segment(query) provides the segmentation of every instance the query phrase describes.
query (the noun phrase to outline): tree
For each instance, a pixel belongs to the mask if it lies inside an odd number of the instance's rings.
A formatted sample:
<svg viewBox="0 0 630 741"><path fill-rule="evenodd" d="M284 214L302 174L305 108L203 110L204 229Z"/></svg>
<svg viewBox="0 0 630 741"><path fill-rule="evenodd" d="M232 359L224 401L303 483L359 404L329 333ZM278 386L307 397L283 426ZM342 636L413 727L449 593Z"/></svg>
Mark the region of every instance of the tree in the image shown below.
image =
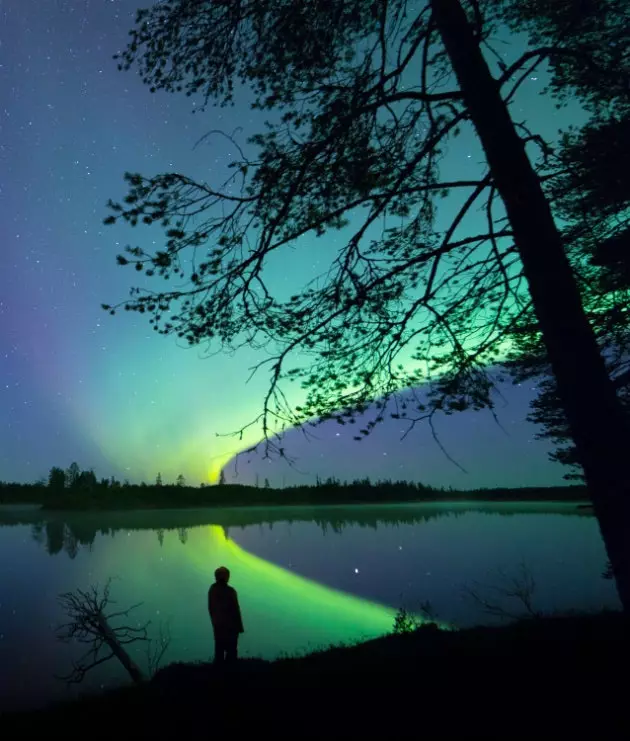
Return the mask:
<svg viewBox="0 0 630 741"><path fill-rule="evenodd" d="M554 4L530 0L510 5L509 17L515 27L533 30L536 43L551 45L571 27L578 29L582 52L587 55L587 64L576 64L577 56L566 55L556 67L552 84L565 95L570 92L592 102L590 121L580 130L573 128L563 136L559 153L549 164L558 175L547 182L547 189L556 213L566 224L563 235L580 287L583 304L595 333L619 399L627 415L630 389L629 339L630 225L628 210L630 203L629 155L626 143L630 130L630 99L626 82L630 73L630 60L624 50L627 46L626 5L619 2L606 2L606 14L590 15L584 4L560 0ZM570 467L567 479L584 479L577 451L535 319L531 316L520 325L508 368L519 382L536 378L539 390L528 419L543 426L540 438L549 438L558 445L551 458ZM606 30L606 53L599 53L603 26Z"/></svg>
<svg viewBox="0 0 630 741"><path fill-rule="evenodd" d="M69 467L66 472L66 483L69 489L73 489L77 488L81 471L79 465L74 461Z"/></svg>
<svg viewBox="0 0 630 741"><path fill-rule="evenodd" d="M94 491L97 486L97 480L94 471L91 469L87 471L81 471L77 479L76 486L81 489L90 492Z"/></svg>
<svg viewBox="0 0 630 741"><path fill-rule="evenodd" d="M157 473L155 485L158 486L162 486L162 480L161 473L159 472Z"/></svg>
<svg viewBox="0 0 630 741"><path fill-rule="evenodd" d="M58 467L51 467L48 478L48 487L54 490L61 490L65 488L66 482L66 474L62 468Z"/></svg>
<svg viewBox="0 0 630 741"><path fill-rule="evenodd" d="M412 424L441 412L492 406L489 372L522 316L533 309L586 478L624 607L630 610L630 544L625 537L630 517L630 500L623 461L630 434L590 323L544 188L543 165L549 146L509 113L519 85L546 60L554 73L550 95L562 95L566 59L578 70L591 67L590 56L597 53L597 69L620 53L606 44L607 25L571 25L551 43L528 50L508 66L493 48L490 36L497 23L515 4L496 0L427 0L412 11L404 0L382 3L348 0L304 4L266 0L227 2L169 0L139 12L129 45L121 56L121 69L137 64L150 89L202 94L204 103L230 104L236 79L253 89L253 107L278 114L249 144L259 150L255 158L240 151L231 177L223 189L171 172L150 177L127 173L129 191L123 203L110 202L111 213L105 222L158 223L166 230L166 246L153 254L132 246L117 261L165 278L189 278L188 287L159 292L134 288L124 308L150 314L150 324L161 334L175 334L193 345L208 340L229 351L246 343L266 348L270 385L257 420L266 441L288 425L332 418L345 425L377 398L380 410L356 437L366 436L383 417L386 404L400 389L430 382L429 404L402 413ZM310 233L318 236L348 226L353 231L324 274L285 301L271 296L266 284L265 264L273 254ZM448 142L466 125L476 134L488 169L478 179L454 181L440 177L440 159ZM438 197L453 194L462 207L446 227L437 226ZM481 204L487 221L483 233L465 233L466 217ZM306 400L291 406L281 384L299 380ZM587 100L593 106L625 89L622 80ZM286 367L299 351L301 365ZM193 257L208 244L205 258Z"/></svg>
<svg viewBox="0 0 630 741"><path fill-rule="evenodd" d="M468 598L474 605L490 616L511 620L517 620L541 618L545 614L540 610L534 607L534 596L536 588L536 583L530 571L523 562L515 575L508 575L503 569L496 569L500 580L499 584L491 585L483 585L476 582L464 587L464 597ZM513 606L505 607L506 600L510 600Z"/></svg>
<svg viewBox="0 0 630 741"><path fill-rule="evenodd" d="M558 159L567 166L563 176L551 182L550 194L557 210L568 225L564 231L566 246L575 254L574 264L581 266L577 273L581 287L582 299L620 401L626 413L630 407L630 262L630 221L628 217L630 202L630 180L627 176L626 134L630 134L630 116L621 122L614 119L589 123L582 131L566 138ZM551 439L558 447L551 453L550 458L570 467L566 479L583 479L583 473L571 433L535 318L529 316L516 330L515 340L507 367L517 383L535 379L539 390L531 405L529 420L543 427L537 437Z"/></svg>
<svg viewBox="0 0 630 741"><path fill-rule="evenodd" d="M176 485L179 487L184 487L186 483L185 478L183 474L179 474L176 480Z"/></svg>
<svg viewBox="0 0 630 741"><path fill-rule="evenodd" d="M226 482L224 470L222 469L220 472L219 481L219 485L225 485Z"/></svg>
<svg viewBox="0 0 630 741"><path fill-rule="evenodd" d="M270 487L270 483L268 478L265 478L264 481L264 487L265 489L269 489Z"/></svg>
<svg viewBox="0 0 630 741"><path fill-rule="evenodd" d="M109 579L101 592L95 585L86 591L77 590L59 595L59 602L69 618L69 622L58 627L59 640L67 643L78 642L90 646L85 654L77 661L73 662L73 671L63 678L69 683L80 683L88 672L97 666L115 657L119 660L133 681L140 685L145 679L144 673L128 653L126 646L139 641L147 643L147 654L150 676L156 672L170 642L170 635L161 629L157 640L149 638L147 631L150 621L143 624L111 626L112 619L125 617L141 603L124 610L106 613L106 608L111 602L109 594L111 579Z"/></svg>

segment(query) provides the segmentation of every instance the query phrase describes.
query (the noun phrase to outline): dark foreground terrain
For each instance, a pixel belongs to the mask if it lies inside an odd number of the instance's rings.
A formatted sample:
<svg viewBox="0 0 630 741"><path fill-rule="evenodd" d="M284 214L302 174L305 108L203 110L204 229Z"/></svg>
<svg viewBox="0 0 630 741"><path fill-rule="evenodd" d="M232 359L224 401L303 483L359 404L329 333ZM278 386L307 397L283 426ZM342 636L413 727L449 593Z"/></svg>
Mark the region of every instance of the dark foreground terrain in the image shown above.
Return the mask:
<svg viewBox="0 0 630 741"><path fill-rule="evenodd" d="M629 621L617 612L587 617L557 617L525 621L502 628L478 628L457 632L444 632L426 626L413 633L389 636L349 648L337 648L300 658L274 661L243 660L233 669L220 674L209 664L171 664L160 671L151 682L139 688L129 687L79 701L60 704L30 714L7 714L0 718L0 730L11 739L36 730L76 738L171 738L192 730L200 738L257 738L344 737L392 738L398 734L427 739L453 737L453 733L480 738L613 738L625 736L630 727L628 705Z"/></svg>

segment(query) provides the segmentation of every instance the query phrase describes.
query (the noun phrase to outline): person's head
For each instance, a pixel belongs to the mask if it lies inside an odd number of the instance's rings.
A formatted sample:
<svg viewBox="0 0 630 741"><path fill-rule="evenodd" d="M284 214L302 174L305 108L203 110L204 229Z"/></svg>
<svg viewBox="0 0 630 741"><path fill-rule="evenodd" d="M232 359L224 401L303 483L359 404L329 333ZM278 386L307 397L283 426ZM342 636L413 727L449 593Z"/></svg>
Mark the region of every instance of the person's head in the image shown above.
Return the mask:
<svg viewBox="0 0 630 741"><path fill-rule="evenodd" d="M215 570L214 575L217 582L225 583L227 584L231 575L229 571L226 567L222 566Z"/></svg>

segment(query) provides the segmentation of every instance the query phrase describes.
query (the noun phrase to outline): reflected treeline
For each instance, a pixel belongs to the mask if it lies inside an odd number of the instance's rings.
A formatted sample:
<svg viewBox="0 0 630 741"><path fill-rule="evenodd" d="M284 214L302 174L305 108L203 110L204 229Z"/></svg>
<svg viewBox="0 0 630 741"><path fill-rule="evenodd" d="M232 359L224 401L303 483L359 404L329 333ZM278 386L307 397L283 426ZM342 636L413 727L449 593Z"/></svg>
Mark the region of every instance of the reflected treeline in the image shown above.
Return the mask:
<svg viewBox="0 0 630 741"><path fill-rule="evenodd" d="M77 532L69 525L62 520L56 519L33 523L31 527L32 536L34 540L44 546L47 552L52 556L64 550L70 558L74 559L82 546L90 548L96 536L96 531L91 530L86 533Z"/></svg>
<svg viewBox="0 0 630 741"><path fill-rule="evenodd" d="M567 503L534 502L526 503L458 503L454 505L366 505L362 506L294 507L212 509L152 510L84 512L48 512L38 509L0 509L0 526L31 525L33 539L44 547L50 555L64 552L73 559L82 547L90 549L97 535L114 537L118 532L153 530L161 547L166 532L175 531L181 544L187 544L189 528L213 525L222 526L228 536L230 528L242 528L254 525L273 529L274 525L310 522L316 524L324 534L329 532L340 533L351 526L376 530L381 526L414 525L445 517L456 518L471 512L508 516L527 514L560 514L574 516L592 516L590 509Z"/></svg>

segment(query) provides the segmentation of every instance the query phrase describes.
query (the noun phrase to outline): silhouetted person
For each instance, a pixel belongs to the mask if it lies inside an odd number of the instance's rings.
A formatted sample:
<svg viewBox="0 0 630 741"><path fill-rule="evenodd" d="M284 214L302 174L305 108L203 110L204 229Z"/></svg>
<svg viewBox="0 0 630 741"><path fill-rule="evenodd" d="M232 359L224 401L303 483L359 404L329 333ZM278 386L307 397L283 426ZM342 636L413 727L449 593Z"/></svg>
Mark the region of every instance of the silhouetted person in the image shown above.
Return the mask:
<svg viewBox="0 0 630 741"><path fill-rule="evenodd" d="M228 585L230 573L226 567L218 567L215 572L215 582L210 588L208 594L208 609L214 632L215 646L215 663L220 664L227 662L231 663L236 661L239 634L244 632L241 614L236 590Z"/></svg>

